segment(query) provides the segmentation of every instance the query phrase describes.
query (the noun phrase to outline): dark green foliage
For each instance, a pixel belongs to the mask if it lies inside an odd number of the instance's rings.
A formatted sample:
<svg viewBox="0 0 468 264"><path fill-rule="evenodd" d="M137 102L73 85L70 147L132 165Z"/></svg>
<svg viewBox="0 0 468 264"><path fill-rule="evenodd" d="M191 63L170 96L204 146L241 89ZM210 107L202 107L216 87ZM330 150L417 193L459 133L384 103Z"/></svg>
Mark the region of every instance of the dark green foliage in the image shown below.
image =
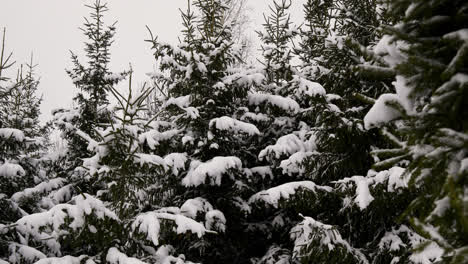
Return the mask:
<svg viewBox="0 0 468 264"><path fill-rule="evenodd" d="M103 19L104 13L108 11L107 4L97 0L93 5L87 6L92 10L89 21L86 17L82 30L89 41L85 43L85 48L86 56L88 60L87 64L82 64L76 55L72 53L73 68L66 71L79 91L74 98L77 108L72 110L58 110L54 113L55 119L55 123L61 130L65 132L65 138L68 142L68 164L65 173L70 176L71 172L81 164L81 159L89 155L89 152L86 147L86 142L80 137L76 135L76 131L78 130L90 135L93 139L97 137L93 130L101 125L100 124L109 122L112 114L107 109L108 102L107 95L112 87L122 80L127 73L115 74L111 73L108 68L110 60L110 47L112 43L115 32L115 23L109 27L105 25ZM90 186L86 187L87 183L82 182L80 189L84 192L91 192Z"/></svg>
<svg viewBox="0 0 468 264"><path fill-rule="evenodd" d="M252 191L241 168L230 168L223 174L219 184L207 177L205 182L190 185L182 182L199 165L197 162L207 163L214 159L234 156L240 160L243 168L256 164L254 151L255 135L243 132L234 132L228 129L218 129L216 122L233 121L237 122L245 111L247 93L250 87L238 80L245 76L239 75L235 66L239 64L240 54L235 48L229 25L223 24L226 7L223 1L210 1L200 0L192 3L197 9L199 16L195 16L189 8L182 16L184 28L184 38L177 47L160 43L153 38L153 47L156 59L161 61L159 71L154 80L161 93L161 119L173 124L172 130L179 131L170 144L164 144L158 151L163 154L177 153L186 153L187 158L186 166L175 179L170 174L162 178L162 188L172 190L172 194L159 202L167 204L169 200L174 205L180 205L190 198L202 197L208 201L228 219L225 232L220 232L216 235L207 236L204 240L191 245L183 243L175 243L177 251L186 252L187 258L205 263L231 262L236 263L247 263L251 249L244 248L251 238L245 231L245 212L240 210L238 203L247 198Z"/></svg>
<svg viewBox="0 0 468 264"><path fill-rule="evenodd" d="M292 41L297 34L297 31L292 24L288 10L291 6L292 2L287 0L282 0L280 1L273 1L273 3L270 7L271 13L267 16L265 16L265 22L263 26L265 32L258 32L260 39L262 42L262 51L264 59L263 63L265 70L265 74L267 85L265 88L267 92L275 94L284 94L283 87L293 78L294 70L290 63L293 55L291 47Z"/></svg>
<svg viewBox="0 0 468 264"><path fill-rule="evenodd" d="M27 65L29 70L24 74L22 65L18 71L16 79L12 79L1 75L5 70L14 65L10 62L11 54L5 57L5 31L4 33L1 52L0 65L0 173L0 195L5 195L9 197L16 192L20 191L37 183L40 171L38 158L43 150L43 144L45 133L39 124L40 104L42 99L38 97L37 93L38 81L34 73L34 66L31 58L31 64ZM11 204L6 206L11 207Z"/></svg>
<svg viewBox="0 0 468 264"><path fill-rule="evenodd" d="M107 27L103 19L108 5L96 0L82 30L88 40L84 48L88 62L84 64L72 53L73 68L67 71L78 91L73 109L59 109L54 114L54 121L68 144L68 151L46 156L40 140L48 131L38 123L40 99L36 94L38 83L32 62L24 72L21 67L14 81L2 73L13 65L1 46L0 73L0 258L15 263L32 263L39 260L84 263L193 263L253 263L257 264L320 263L465 263L468 258L468 217L467 213L468 139L468 71L468 2L459 0L307 0L304 5L305 19L301 29L296 29L289 15L292 0L273 0L261 32L261 69L245 63L245 49L237 49L240 28L230 16L232 0L194 0L182 14L183 30L179 45L164 44L152 35L150 40L158 68L152 76L151 88L132 89L132 71L114 75L109 69L110 49L115 33L115 23ZM127 76L131 77L128 93L124 95L115 86ZM115 97L117 107L110 107L109 93Z"/></svg>
<svg viewBox="0 0 468 264"><path fill-rule="evenodd" d="M405 112L402 118L405 122L405 127L400 130L408 139L408 147L412 156L408 169L413 187L418 190L419 195L408 208L408 215L412 217L411 223L421 235L435 242L444 249L444 261L452 263L461 263L468 257L466 253L468 228L466 210L461 208L466 207L466 171L463 167L468 147L466 139L468 114L466 106L468 99L467 95L466 40L460 32L466 32L468 5L465 1L396 1L391 4L392 14L405 13L400 26L391 29L394 39L404 41L408 46L403 51L406 58L396 66L396 71L401 77L400 85L409 92L406 99L403 94L398 94L402 99ZM429 230L436 228L437 235Z"/></svg>
<svg viewBox="0 0 468 264"><path fill-rule="evenodd" d="M382 144L381 140L375 131L365 131L363 126L362 119L369 105L359 100L358 95L374 96L388 90L391 79L384 82L367 79L361 75L357 75L354 67L369 57L368 47L376 42L379 36L378 27L384 23L380 15L375 1L316 1L310 0L304 5L306 14L306 26L302 33L302 41L296 51L303 61L302 67L305 75L323 85L329 95L323 100L318 102L316 124L318 128L318 150L320 154L310 165L311 175L321 182L365 174L367 170L373 161L370 152L372 146L378 146Z"/></svg>

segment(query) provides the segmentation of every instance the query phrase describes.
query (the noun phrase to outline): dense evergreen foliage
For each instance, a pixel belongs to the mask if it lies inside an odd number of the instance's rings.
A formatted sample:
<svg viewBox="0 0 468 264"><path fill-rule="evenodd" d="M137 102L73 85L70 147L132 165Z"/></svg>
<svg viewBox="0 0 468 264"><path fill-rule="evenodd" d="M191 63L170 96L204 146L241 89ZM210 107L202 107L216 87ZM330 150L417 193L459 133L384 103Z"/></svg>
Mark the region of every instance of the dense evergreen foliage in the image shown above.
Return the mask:
<svg viewBox="0 0 468 264"><path fill-rule="evenodd" d="M5 52L5 33L3 38L0 61L0 263L104 263L123 264L162 263L253 263L257 264L318 263L466 263L468 259L468 130L468 66L468 2L459 0L306 0L303 6L303 24L295 25L290 16L291 0L272 0L262 28L258 30L260 47L256 63L247 57L246 41L242 35L245 0L193 0L181 14L183 29L177 45L168 44L151 33L149 41L157 68L141 88L132 85L132 69L115 75L109 69L115 25L106 26L103 15L108 11L107 4L96 0L82 29L87 39L84 50L88 62L84 64L72 53L73 68L66 71L76 87L74 107L54 110L53 121L43 127L39 121L41 98L38 94L39 81L32 61L12 75L12 56ZM52 123L66 144L63 149L54 148L48 140ZM127 78L129 88L123 92L120 85Z"/></svg>

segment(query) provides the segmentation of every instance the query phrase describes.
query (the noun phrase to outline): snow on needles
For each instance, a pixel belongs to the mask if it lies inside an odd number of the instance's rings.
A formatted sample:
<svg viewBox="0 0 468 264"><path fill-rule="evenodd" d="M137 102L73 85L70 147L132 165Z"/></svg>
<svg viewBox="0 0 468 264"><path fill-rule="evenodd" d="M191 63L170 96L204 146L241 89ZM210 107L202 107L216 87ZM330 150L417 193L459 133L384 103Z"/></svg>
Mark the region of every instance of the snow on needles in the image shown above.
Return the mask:
<svg viewBox="0 0 468 264"><path fill-rule="evenodd" d="M311 96L311 97L319 95L325 95L326 93L325 88L324 90L323 86L316 82L313 82L296 75L294 75L292 81L297 83L297 85L296 96L300 97L304 95Z"/></svg>
<svg viewBox="0 0 468 264"><path fill-rule="evenodd" d="M205 183L207 176L210 180L209 185L221 185L221 181L223 174L226 174L229 170L234 169L238 170L242 169L242 163L240 159L236 157L232 156L227 157L216 157L208 161L203 163L199 161L192 161L190 167L191 167L186 177L182 181L183 185L188 187L193 186L193 187L198 186Z"/></svg>
<svg viewBox="0 0 468 264"><path fill-rule="evenodd" d="M249 104L252 105L259 105L263 103L268 103L281 109L285 111L290 111L294 113L298 113L300 111L300 107L298 103L294 100L290 98L277 95L258 93L252 93L248 95Z"/></svg>
<svg viewBox="0 0 468 264"><path fill-rule="evenodd" d="M16 230L20 233L27 239L31 237L38 241L42 241L52 252L59 253L60 251L60 245L57 240L57 237L61 231L62 227L66 222L66 219L73 219L66 225L71 229L76 230L79 228L83 228L85 224L85 217L92 214L99 219L109 218L118 221L118 219L115 213L106 208L103 202L87 194L84 194L73 197L73 204L60 204L45 212L25 216L17 221ZM49 228L45 229L43 228L47 225Z"/></svg>
<svg viewBox="0 0 468 264"><path fill-rule="evenodd" d="M366 209L371 203L374 199L369 188L370 186L374 187L379 184L387 184L387 192L395 192L401 188L407 188L409 178L404 176L405 169L398 167L393 167L393 168L366 176L355 176L337 181L333 182L337 184L337 188L343 190L347 189L351 185L356 187L355 192L354 199L354 203L362 210Z"/></svg>
<svg viewBox="0 0 468 264"><path fill-rule="evenodd" d="M308 181L303 181L299 182L290 182L258 193L254 195L249 199L249 203L254 203L260 201L262 201L276 208L277 208L281 199L289 199L293 195L300 189L305 190L312 191L314 194L318 191L327 192L331 192L333 188L326 186L317 186L314 182Z"/></svg>
<svg viewBox="0 0 468 264"><path fill-rule="evenodd" d="M179 175L179 172L183 170L185 167L185 165L188 160L187 154L185 153L171 153L164 157L164 162L165 160L166 165L170 167L174 175Z"/></svg>
<svg viewBox="0 0 468 264"><path fill-rule="evenodd" d="M113 247L114 248L110 248L108 252L105 260L112 264L146 264L145 262L141 261L136 258L129 257L123 253L118 250L117 248Z"/></svg>
<svg viewBox="0 0 468 264"><path fill-rule="evenodd" d="M260 134L260 132L256 126L255 125L244 122L225 116L222 117L213 119L209 122L209 126L210 128L215 127L216 129L230 132L239 133L244 133L251 136Z"/></svg>
<svg viewBox="0 0 468 264"><path fill-rule="evenodd" d="M334 250L337 246L345 249L349 253L353 255L360 263L367 264L369 263L367 259L364 254L360 251L354 248L344 239L342 237L338 230L334 227L320 222L310 217L304 217L304 220L293 228L290 233L291 237L294 241L294 253L297 257L301 257L301 253L302 249L305 245L310 245L312 240L317 239L322 247L326 247L330 251Z"/></svg>
<svg viewBox="0 0 468 264"><path fill-rule="evenodd" d="M396 94L383 94L377 99L375 103L369 111L364 118L364 124L366 129L370 129L374 127L379 127L384 124L388 122L392 121L400 117L403 113L410 114L414 113L413 106L414 108L414 104L410 96L412 89L411 87L407 85L407 80L402 76L396 76L396 80L393 84L396 90Z"/></svg>
<svg viewBox="0 0 468 264"><path fill-rule="evenodd" d="M49 181L40 183L40 184L32 188L28 188L20 192L18 192L12 195L11 199L16 202L18 202L22 199L28 197L29 197L35 194L49 192L54 189L60 188L61 187L65 184L66 180L62 178L55 178L57 179L52 179Z"/></svg>
<svg viewBox="0 0 468 264"><path fill-rule="evenodd" d="M19 176L24 176L27 174L26 173L23 168L19 165L14 163L9 163L8 161L0 165L0 177L11 178Z"/></svg>
<svg viewBox="0 0 468 264"><path fill-rule="evenodd" d="M197 216L199 212L207 212L213 210L213 207L206 199L199 197L193 199L189 199L181 206L180 210L182 214L193 219L195 219Z"/></svg>
<svg viewBox="0 0 468 264"><path fill-rule="evenodd" d="M25 140L25 136L23 132L23 131L17 129L9 128L0 128L0 137L6 139L8 139L12 138L16 141L18 142L22 142Z"/></svg>
<svg viewBox="0 0 468 264"><path fill-rule="evenodd" d="M57 257L45 258L34 263L37 264L81 264L83 261L87 256L83 256L85 255L79 257L67 256L66 256L58 258ZM87 260L86 264L91 264L95 263L95 262L91 260Z"/></svg>
<svg viewBox="0 0 468 264"><path fill-rule="evenodd" d="M375 103L369 111L364 118L364 125L366 129L370 129L374 127L379 127L384 124L389 123L387 122L392 121L401 116L401 113L390 105L388 104L399 104L399 97L395 94L383 94L377 99Z"/></svg>
<svg viewBox="0 0 468 264"><path fill-rule="evenodd" d="M280 156L286 154L291 155L298 152L310 152L316 150L315 137L311 137L310 139L305 141L300 139L301 138L294 134L288 134L278 139L275 145L271 145L267 147L259 153L259 159L261 160L265 158L269 161L272 155L276 158L280 158Z"/></svg>

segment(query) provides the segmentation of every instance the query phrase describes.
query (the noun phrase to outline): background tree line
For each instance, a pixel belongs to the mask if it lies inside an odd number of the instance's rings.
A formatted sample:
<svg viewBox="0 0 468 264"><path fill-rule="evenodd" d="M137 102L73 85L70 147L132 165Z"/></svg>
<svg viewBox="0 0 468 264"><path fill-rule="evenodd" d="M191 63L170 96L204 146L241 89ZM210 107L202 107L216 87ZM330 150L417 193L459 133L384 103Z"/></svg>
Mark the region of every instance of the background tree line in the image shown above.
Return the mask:
<svg viewBox="0 0 468 264"><path fill-rule="evenodd" d="M166 44L151 33L149 41L158 68L142 88L132 88L132 69L114 74L107 68L112 56L109 51L117 28L102 21L108 5L98 0L88 8L92 11L84 24L86 62L72 53L73 68L66 70L77 89L73 107L54 110L53 119L45 128L38 121L41 98L37 94L38 80L33 62L20 68L13 79L4 74L13 64L3 42L0 61L0 263L380 263L466 263L468 256L467 178L468 172L467 98L468 2L459 0L401 0L387 1L365 0L308 0L304 5L304 23L294 26L289 17L290 0L272 1L259 37L261 41L260 64L248 61L249 45L241 34L248 18L241 13L247 1L193 0L182 13L183 29L178 45ZM59 129L68 146L61 151L53 151L47 138L51 128ZM128 92L115 88L121 82L128 82Z"/></svg>

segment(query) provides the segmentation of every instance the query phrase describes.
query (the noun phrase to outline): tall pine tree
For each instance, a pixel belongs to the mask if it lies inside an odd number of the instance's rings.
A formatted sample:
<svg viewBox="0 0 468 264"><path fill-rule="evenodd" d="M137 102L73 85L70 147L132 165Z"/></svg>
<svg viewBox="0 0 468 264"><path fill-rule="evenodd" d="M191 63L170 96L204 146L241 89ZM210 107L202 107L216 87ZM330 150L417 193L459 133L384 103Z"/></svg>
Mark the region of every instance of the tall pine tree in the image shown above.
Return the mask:
<svg viewBox="0 0 468 264"><path fill-rule="evenodd" d="M68 141L67 164L65 169L58 174L65 174L66 177L71 177L75 180L82 181L79 188L86 192L93 185L82 180L74 171L82 163L82 159L89 155L86 142L76 134L76 131L81 131L95 138L94 129L100 126L101 123L108 123L113 113L109 112L107 108L109 102L107 97L111 87L115 86L119 82L125 77L126 73L115 74L110 72L109 68L110 56L110 47L112 43L115 32L115 23L110 26L106 26L104 22L104 15L108 10L106 3L96 0L94 4L86 7L91 8L90 19L85 18L85 22L82 30L89 41L85 43L85 52L88 60L87 64L83 64L79 61L78 56L72 53L73 68L66 71L79 91L74 98L76 106L71 109L60 109L54 110L54 123L64 134L64 138Z"/></svg>

